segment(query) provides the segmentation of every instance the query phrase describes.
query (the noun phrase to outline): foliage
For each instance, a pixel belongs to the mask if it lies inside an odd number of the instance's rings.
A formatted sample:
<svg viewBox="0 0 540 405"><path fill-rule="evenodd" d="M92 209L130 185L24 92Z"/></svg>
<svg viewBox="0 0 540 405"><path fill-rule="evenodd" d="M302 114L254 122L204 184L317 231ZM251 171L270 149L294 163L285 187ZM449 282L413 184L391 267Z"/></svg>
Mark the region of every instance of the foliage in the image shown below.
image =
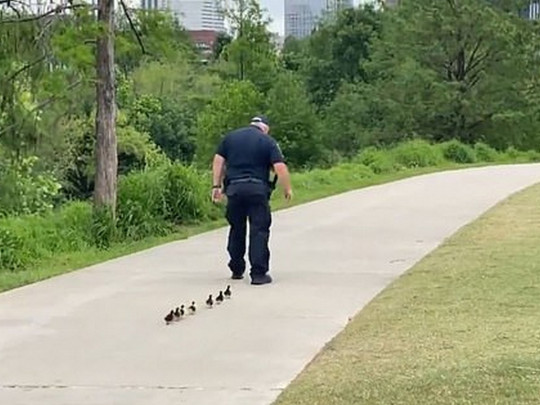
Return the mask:
<svg viewBox="0 0 540 405"><path fill-rule="evenodd" d="M443 152L445 158L451 161L459 163L474 163L476 160L475 150L468 145L461 143L456 140L445 142L439 145Z"/></svg>
<svg viewBox="0 0 540 405"><path fill-rule="evenodd" d="M17 160L9 160L5 158L0 158L0 217L10 215L27 214L40 213L52 209L61 187L60 184L52 174L44 172L36 172L35 167L38 158L33 156Z"/></svg>
<svg viewBox="0 0 540 405"><path fill-rule="evenodd" d="M486 144L482 142L477 142L474 146L474 153L479 161L486 162L492 162L497 160L500 154L493 148Z"/></svg>
<svg viewBox="0 0 540 405"><path fill-rule="evenodd" d="M397 163L406 167L421 167L436 166L443 162L443 155L440 150L423 140L417 139L418 140L413 140L403 143L392 149L392 151L394 158ZM469 162L459 162L462 163L471 163Z"/></svg>
<svg viewBox="0 0 540 405"><path fill-rule="evenodd" d="M299 79L292 74L285 72L280 75L267 97L268 115L271 122L271 133L278 142L287 162L294 168L301 168L315 165L320 162L322 154L319 120L312 105L308 102L306 93Z"/></svg>
<svg viewBox="0 0 540 405"><path fill-rule="evenodd" d="M21 271L31 264L38 260L52 257L61 253L87 249L93 243L89 232L92 224L92 209L88 203L78 202L73 202L64 205L58 210L45 212L41 215L27 215L0 219L0 270Z"/></svg>
<svg viewBox="0 0 540 405"><path fill-rule="evenodd" d="M224 63L224 71L228 73L230 77L240 80L248 80L254 83L261 91L266 92L272 87L273 79L277 71L277 56L271 40L271 35L267 28L270 21L263 17L260 5L257 0L232 0L225 12L225 16L232 30L233 38L231 42L224 47L221 56Z"/></svg>
<svg viewBox="0 0 540 405"><path fill-rule="evenodd" d="M227 132L248 124L251 117L258 113L262 107L263 102L263 98L252 83L248 81L233 81L222 86L219 93L216 96L204 109L198 116L196 125L197 143L196 158L199 165L205 167L210 167L211 160L215 150L220 140Z"/></svg>
<svg viewBox="0 0 540 405"><path fill-rule="evenodd" d="M118 229L122 238L135 240L153 235L163 235L171 231L175 225L179 225L190 221L203 220L211 217L211 206L206 182L194 168L177 164L170 164L158 167L152 170L139 171L120 178L119 184L118 207Z"/></svg>
<svg viewBox="0 0 540 405"><path fill-rule="evenodd" d="M95 40L100 30L90 5L65 3L71 9L61 18L39 18L0 11L0 217L0 267L18 269L62 251L108 248L125 241L166 234L187 223L221 217L220 208L209 203L210 163L218 142L228 131L247 125L252 115L263 113L271 119L271 133L279 142L297 180L315 194L325 187L333 187L337 178L358 185L377 175L388 175L408 168L471 162L540 161L540 26L517 16L524 0L421 0L402 2L399 7L387 9L366 5L346 8L321 20L312 34L304 38L287 38L281 52L276 47L264 11L256 0L233 0L224 13L233 35L219 34L211 54L200 54L182 25L169 12L153 10L130 10L135 31L121 11L116 15L115 48L119 190L117 213L90 209L95 175ZM11 2L12 9L24 7L24 2Z"/></svg>
<svg viewBox="0 0 540 405"><path fill-rule="evenodd" d="M531 95L537 93L537 34L531 25L494 9L485 3L473 0L455 1L420 0L413 2L405 2L385 17L383 34L380 40L375 41L372 60L365 65L370 77L370 107L378 112L379 121L370 125L386 139L394 138L397 132L416 133L435 141L455 139L471 144L480 138L497 147L506 147L509 140L515 144L526 145L525 139L506 138L510 128L519 128L519 134L525 137L536 136L538 120L530 118L536 115L536 103L532 102Z"/></svg>
<svg viewBox="0 0 540 405"><path fill-rule="evenodd" d="M370 59L372 41L377 38L381 30L380 15L370 3L354 8L347 8L340 10L335 18L330 18L321 24L308 39L305 60L301 69L305 76L306 84L312 100L316 105L321 107L330 103L334 98L343 82L353 83L359 81L364 81L368 79L367 74L363 66L364 62Z"/></svg>
<svg viewBox="0 0 540 405"><path fill-rule="evenodd" d="M376 120L375 111L369 109L369 104L366 99L366 94L358 86L347 84L342 86L335 98L327 108L324 113L322 142L325 148L332 150L345 157L349 158L356 155L360 149L375 144L375 138L373 132L365 130L366 123L370 120Z"/></svg>

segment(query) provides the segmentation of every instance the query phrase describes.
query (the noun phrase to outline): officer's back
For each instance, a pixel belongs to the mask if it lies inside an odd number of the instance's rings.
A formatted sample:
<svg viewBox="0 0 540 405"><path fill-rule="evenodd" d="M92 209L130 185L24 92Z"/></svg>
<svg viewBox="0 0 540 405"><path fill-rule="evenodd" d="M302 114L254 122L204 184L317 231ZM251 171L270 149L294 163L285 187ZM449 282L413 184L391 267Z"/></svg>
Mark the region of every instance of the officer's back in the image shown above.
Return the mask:
<svg viewBox="0 0 540 405"><path fill-rule="evenodd" d="M247 126L233 131L227 134L223 140L218 151L226 160L226 178L228 183L234 183L240 180L252 179L262 181L266 186L269 176L269 170L272 164L283 159L275 141L268 135L255 126Z"/></svg>

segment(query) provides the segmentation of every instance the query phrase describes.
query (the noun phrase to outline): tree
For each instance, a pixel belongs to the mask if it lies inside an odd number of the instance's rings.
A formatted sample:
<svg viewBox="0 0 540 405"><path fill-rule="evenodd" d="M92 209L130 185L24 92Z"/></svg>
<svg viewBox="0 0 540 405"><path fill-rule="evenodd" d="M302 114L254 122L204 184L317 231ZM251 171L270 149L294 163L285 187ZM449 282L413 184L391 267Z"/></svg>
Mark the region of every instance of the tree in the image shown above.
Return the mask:
<svg viewBox="0 0 540 405"><path fill-rule="evenodd" d="M321 108L329 104L334 98L343 82L353 83L368 80L362 63L370 59L372 41L378 37L382 28L380 14L372 5L368 4L353 8L347 8L339 11L335 17L323 21L309 38L307 45L307 56L302 71L305 76L308 90L314 103Z"/></svg>
<svg viewBox="0 0 540 405"><path fill-rule="evenodd" d="M383 38L374 44L375 48L371 61L365 65L370 80L370 107L380 118L376 126L381 137L388 140L416 133L436 141L456 138L464 142L473 143L479 140L492 141L502 148L500 134L518 126L530 134L537 131L537 125L527 129L522 125L531 105L523 93L538 88L532 79L538 75L537 50L537 35L529 24L480 2L472 0L420 0L413 2L405 2L394 11L387 13Z"/></svg>
<svg viewBox="0 0 540 405"><path fill-rule="evenodd" d="M213 60L219 60L220 57L225 47L231 43L232 41L232 37L227 33L220 32L217 36L216 40L213 46L212 52L213 56Z"/></svg>
<svg viewBox="0 0 540 405"><path fill-rule="evenodd" d="M96 170L94 196L94 203L97 209L106 208L114 215L116 207L118 158L117 154L116 121L115 69L114 62L114 0L98 0L98 22L100 26L100 34L97 39L96 50L96 98L97 104L95 124L96 128Z"/></svg>
<svg viewBox="0 0 540 405"><path fill-rule="evenodd" d="M216 97L201 112L197 118L196 130L197 138L196 161L202 167L209 168L210 166L212 157L220 139L228 132L238 127L248 125L249 121L255 114L260 113L263 106L262 95L250 81L233 81L223 85Z"/></svg>
<svg viewBox="0 0 540 405"><path fill-rule="evenodd" d="M225 69L231 71L233 77L239 80L249 80L265 92L271 87L273 79L277 71L277 60L276 51L271 39L271 35L267 28L270 21L263 18L262 11L257 0L232 0L231 7L225 10L225 15L231 27L233 34L233 41L225 46L222 52L222 58L226 62Z"/></svg>
<svg viewBox="0 0 540 405"><path fill-rule="evenodd" d="M320 163L322 156L322 149L320 133L320 122L313 107L310 103L301 80L290 72L285 72L279 75L274 87L270 90L267 98L268 116L271 122L271 133L279 143L287 161L292 167L301 168L309 167Z"/></svg>

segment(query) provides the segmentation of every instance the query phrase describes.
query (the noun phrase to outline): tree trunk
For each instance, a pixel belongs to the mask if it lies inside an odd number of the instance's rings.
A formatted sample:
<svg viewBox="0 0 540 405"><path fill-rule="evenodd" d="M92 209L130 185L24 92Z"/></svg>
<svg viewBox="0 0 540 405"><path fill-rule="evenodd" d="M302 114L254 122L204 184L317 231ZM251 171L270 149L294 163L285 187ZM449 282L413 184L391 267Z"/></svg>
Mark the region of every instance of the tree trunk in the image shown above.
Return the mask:
<svg viewBox="0 0 540 405"><path fill-rule="evenodd" d="M114 214L116 206L117 172L117 159L116 116L114 57L114 0L98 0L98 21L101 31L100 35L97 40L96 69L97 73L96 96L97 102L96 123L96 168L94 198L95 207L109 206Z"/></svg>

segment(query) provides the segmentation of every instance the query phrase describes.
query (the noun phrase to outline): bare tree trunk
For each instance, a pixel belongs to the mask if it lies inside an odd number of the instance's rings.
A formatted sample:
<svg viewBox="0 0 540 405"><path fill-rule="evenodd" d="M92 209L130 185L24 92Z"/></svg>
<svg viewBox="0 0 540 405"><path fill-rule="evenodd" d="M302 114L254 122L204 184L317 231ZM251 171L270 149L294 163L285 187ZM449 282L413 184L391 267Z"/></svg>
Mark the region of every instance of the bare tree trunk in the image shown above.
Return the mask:
<svg viewBox="0 0 540 405"><path fill-rule="evenodd" d="M97 102L96 121L96 169L94 199L95 207L109 206L114 214L116 206L117 174L117 159L116 116L114 57L114 0L98 0L98 22L102 31L97 41L96 69L97 73L96 96Z"/></svg>

